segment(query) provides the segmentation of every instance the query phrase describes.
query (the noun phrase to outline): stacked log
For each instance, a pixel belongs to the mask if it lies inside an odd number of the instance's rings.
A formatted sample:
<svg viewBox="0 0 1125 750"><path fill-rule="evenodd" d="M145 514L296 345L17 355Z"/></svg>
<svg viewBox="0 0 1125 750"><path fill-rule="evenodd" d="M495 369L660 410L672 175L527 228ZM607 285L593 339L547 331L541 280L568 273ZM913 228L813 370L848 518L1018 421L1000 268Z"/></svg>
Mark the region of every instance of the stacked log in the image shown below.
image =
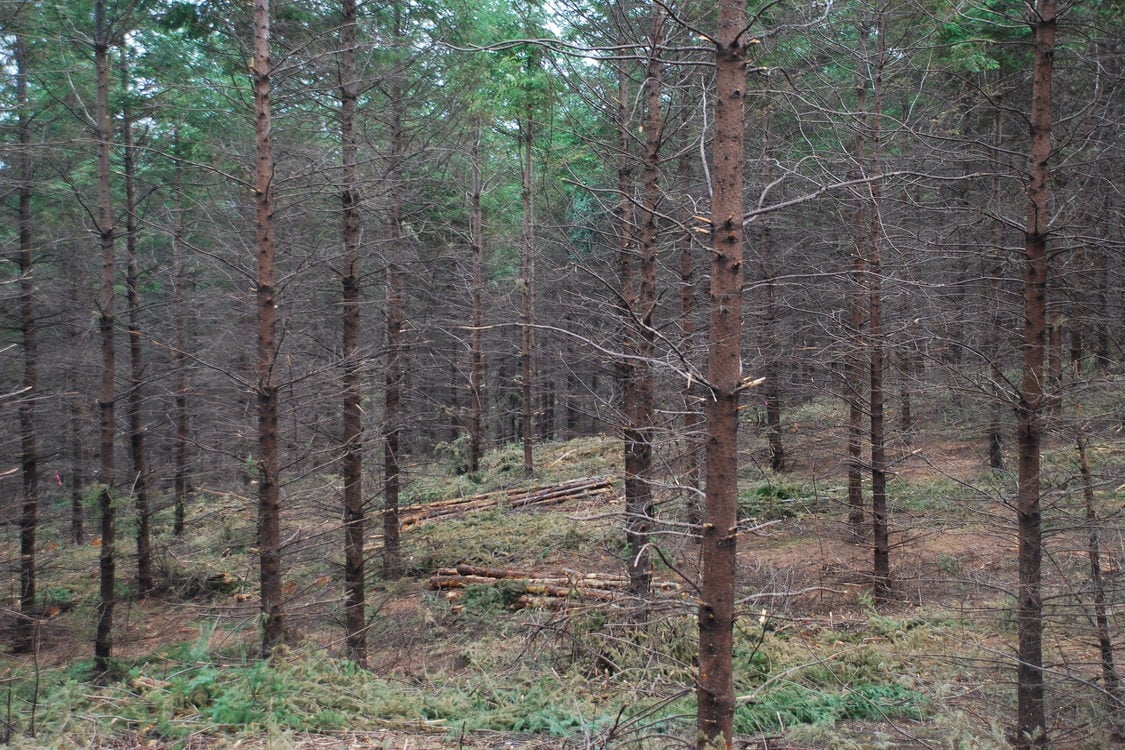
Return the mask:
<svg viewBox="0 0 1125 750"><path fill-rule="evenodd" d="M533 608L561 608L579 600L583 602L626 602L633 599L628 592L629 580L627 576L607 573L583 573L572 571L541 573L460 564L452 568L440 568L430 577L429 584L432 589L445 592L445 597L452 601L460 600L467 587L477 585L493 585L503 581L516 582L522 592L512 603L512 609ZM670 581L652 581L652 589L656 594L675 595L681 591L680 584Z"/></svg>
<svg viewBox="0 0 1125 750"><path fill-rule="evenodd" d="M526 489L501 490L467 497L442 500L426 504L402 508L398 514L402 531L432 521L459 517L467 513L503 508L518 509L554 505L570 501L605 496L615 492L613 476L577 479L559 484Z"/></svg>

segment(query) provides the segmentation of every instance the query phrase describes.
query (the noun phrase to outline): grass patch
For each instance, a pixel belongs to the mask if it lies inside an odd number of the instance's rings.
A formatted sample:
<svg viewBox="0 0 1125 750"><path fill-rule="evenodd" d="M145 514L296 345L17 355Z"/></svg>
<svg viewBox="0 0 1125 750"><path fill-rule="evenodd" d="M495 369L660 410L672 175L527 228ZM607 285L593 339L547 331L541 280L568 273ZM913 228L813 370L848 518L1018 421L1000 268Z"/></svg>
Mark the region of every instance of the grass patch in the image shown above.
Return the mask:
<svg viewBox="0 0 1125 750"><path fill-rule="evenodd" d="M81 669L45 671L40 676L37 711L39 726L51 728L38 733L39 746L83 746L83 742L70 745L67 738L87 738L102 735L130 736L138 741L177 741L201 731L218 735L252 736L270 730L313 732L342 729L375 729L395 722L457 719L461 708L457 701L401 682L386 681L312 647L294 649L269 662L248 659L232 662L213 655L201 655L197 647L177 647L122 666L118 681L103 688L88 684ZM14 676L14 701L29 704L33 699L33 675L22 673Z"/></svg>
<svg viewBox="0 0 1125 750"><path fill-rule="evenodd" d="M974 492L973 488L953 479L939 476L933 478L906 480L897 477L888 482L887 489L892 511L904 511L914 514L925 515L929 518L963 518L979 508L984 498L984 488L979 492Z"/></svg>
<svg viewBox="0 0 1125 750"><path fill-rule="evenodd" d="M734 721L736 733L755 734L782 731L797 725L812 725L833 724L842 720L867 720L882 721L893 718L921 719L924 714L925 698L920 694L894 683L854 685L837 691L811 688L796 684L785 684L764 692L761 696L737 708Z"/></svg>
<svg viewBox="0 0 1125 750"><path fill-rule="evenodd" d="M797 518L827 510L830 504L814 489L787 479L767 477L740 490L738 503L740 517L764 521Z"/></svg>

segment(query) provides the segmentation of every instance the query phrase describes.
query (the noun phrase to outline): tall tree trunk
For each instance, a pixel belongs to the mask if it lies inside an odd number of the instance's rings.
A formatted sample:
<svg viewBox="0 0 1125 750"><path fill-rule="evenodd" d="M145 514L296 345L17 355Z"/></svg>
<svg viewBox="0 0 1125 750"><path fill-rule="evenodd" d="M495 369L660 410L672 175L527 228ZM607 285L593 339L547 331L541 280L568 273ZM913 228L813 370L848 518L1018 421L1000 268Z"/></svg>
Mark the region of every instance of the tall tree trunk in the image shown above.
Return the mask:
<svg viewBox="0 0 1125 750"><path fill-rule="evenodd" d="M1111 363L1110 354L1110 329L1112 318L1110 303L1110 264L1113 260L1113 251L1108 247L1103 247L1100 254L1097 297L1098 315L1096 329L1096 351L1094 361L1095 372L1102 374L1108 372ZM1103 215L1109 215L1108 200L1103 202Z"/></svg>
<svg viewBox="0 0 1125 750"><path fill-rule="evenodd" d="M523 474L530 477L534 471L534 442L533 417L535 408L534 393L535 368L534 293L534 258L535 246L534 229L533 158L534 132L532 116L528 112L519 122L519 141L521 160L521 194L522 206L520 272L520 355L522 400L520 430L523 447Z"/></svg>
<svg viewBox="0 0 1125 750"><path fill-rule="evenodd" d="M900 408L899 413L899 426L904 444L910 446L913 442L912 433L916 423L912 408L912 392L911 381L914 374L914 362L912 352L908 350L908 342L896 353L895 360L897 366L899 381Z"/></svg>
<svg viewBox="0 0 1125 750"><path fill-rule="evenodd" d="M1043 385L1046 336L1046 292L1048 280L1047 236L1049 221L1049 164L1053 120L1051 108L1053 65L1057 21L1055 0L1039 0L1029 20L1034 32L1034 63L1031 101L1028 194L1029 199L1025 238L1023 369L1017 414L1018 456L1018 488L1016 502L1019 541L1018 560L1019 584L1017 610L1018 642L1017 685L1017 747L1039 748L1048 746L1042 656L1043 616L1041 582L1042 541L1042 515L1040 501L1040 466L1044 396Z"/></svg>
<svg viewBox="0 0 1125 750"><path fill-rule="evenodd" d="M779 337L777 330L777 320L774 246L772 234L771 217L767 214L760 218L761 225L759 240L764 297L763 301L764 313L761 345L764 351L765 367L763 389L763 395L766 402L766 428L769 456L769 464L772 471L781 473L785 468L785 453L782 438L779 370L780 366ZM765 165L762 175L763 184L769 185L772 181L771 136L771 113L767 105L764 115L763 132L763 150Z"/></svg>
<svg viewBox="0 0 1125 750"><path fill-rule="evenodd" d="M638 374L638 332L634 317L637 305L637 283L634 262L636 233L636 219L633 200L634 180L629 114L630 78L623 66L618 72L617 131L617 175L618 199L615 212L618 270L618 288L622 326L622 356L617 365L617 374L620 382L623 460L625 472L624 487L626 502L626 539L630 555L630 572L633 573L633 558L639 550L633 544L632 520L628 515L637 505L642 477L638 473L640 443L635 424L638 396L636 385Z"/></svg>
<svg viewBox="0 0 1125 750"><path fill-rule="evenodd" d="M19 172L18 197L18 234L19 300L24 366L19 418L23 503L20 521L20 590L21 630L18 647L33 649L34 625L28 615L36 597L36 538L38 529L39 475L35 409L38 387L38 352L35 307L36 280L34 276L32 194L31 124L27 87L28 55L25 37L18 33L15 38L16 98L19 151L17 162Z"/></svg>
<svg viewBox="0 0 1125 750"><path fill-rule="evenodd" d="M1112 721L1111 733L1116 742L1125 740L1125 704L1121 701L1120 680L1115 667L1114 650L1109 615L1107 608L1105 584L1101 565L1099 523L1091 474L1087 456L1087 440L1080 431L1076 439L1083 490L1086 520L1088 529L1087 544L1091 584L1093 591L1094 618L1099 648L1106 709Z"/></svg>
<svg viewBox="0 0 1125 750"><path fill-rule="evenodd" d="M101 274L98 304L101 351L101 376L99 400L100 433L99 438L98 502L101 519L101 541L99 559L99 598L94 649L94 674L97 679L105 679L110 668L116 576L115 565L115 507L112 489L114 479L115 397L115 347L114 337L115 315L115 219L110 188L110 159L112 128L109 112L110 63L110 37L104 0L97 0L95 7L94 56L96 77L95 118L97 149L98 196L97 224L101 258Z"/></svg>
<svg viewBox="0 0 1125 750"><path fill-rule="evenodd" d="M269 658L286 637L286 626L281 575L280 544L280 516L279 391L275 366L278 352L276 300L273 177L270 41L271 37L269 0L253 0L254 55L250 69L253 88L257 161L255 179L257 274L257 351L256 382L258 413L258 541L260 565L260 596L263 658Z"/></svg>
<svg viewBox="0 0 1125 750"><path fill-rule="evenodd" d="M882 79L885 61L885 11L881 8L877 17L876 40L877 47L873 83L874 108L870 115L871 171L870 241L868 263L869 298L868 315L870 366L870 421L873 535L873 566L874 600L881 603L891 597L891 590L886 485L887 463L885 450L884 417L884 343L881 318L882 300L881 250L883 235L881 208L881 112L883 104L883 88Z"/></svg>
<svg viewBox="0 0 1125 750"><path fill-rule="evenodd" d="M574 366L578 360L573 336L566 335L565 339L563 360L566 364L564 415L564 421L567 439L577 438L579 434L579 389L581 381ZM564 316L564 327L568 330L574 330L574 318L569 314Z"/></svg>
<svg viewBox="0 0 1125 750"><path fill-rule="evenodd" d="M987 437L990 469L1000 470L1004 467L1003 444L1003 406L1007 390L1004 386L1006 382L1000 360L1004 329L1001 311L1004 284L1003 239L1001 222L993 220L991 231L991 245L987 261L988 292L991 311L986 342L990 383L993 394L990 404ZM1004 111L1000 108L1002 92L998 91L993 94L997 105L994 110L993 141L996 153L1000 153L1004 138L1003 123ZM997 164L993 166L992 186L992 210L998 212L1002 203L1001 165Z"/></svg>
<svg viewBox="0 0 1125 750"><path fill-rule="evenodd" d="M1050 414L1057 414L1061 406L1061 390L1063 371L1063 330L1064 326L1063 317L1060 311L1061 305L1052 305L1048 307L1053 306L1057 309L1048 312L1048 366L1047 383L1049 390L1048 400ZM1054 296L1052 290L1048 289L1048 298ZM1061 269L1060 274L1065 274L1065 269Z"/></svg>
<svg viewBox="0 0 1125 750"><path fill-rule="evenodd" d="M712 150L711 283L708 377L705 514L702 530L702 589L698 616L699 638L699 673L697 683L698 748L717 741L731 748L734 707L732 664L736 579L738 450L738 404L740 395L743 264L743 205L744 117L748 34L746 4L737 0L719 0L716 42L715 114Z"/></svg>
<svg viewBox="0 0 1125 750"><path fill-rule="evenodd" d="M867 265L864 249L868 239L868 201L860 197L857 203L853 219L852 260L850 275L851 291L849 302L849 343L845 366L845 391L849 413L847 445L848 459L848 520L849 538L856 543L866 539L863 475L864 463L862 457L866 417L864 365L866 337L865 333L867 309L862 292L866 285ZM867 114L867 77L865 71L857 70L856 91L856 109L858 120L853 148L853 180L861 177L866 159L868 119Z"/></svg>
<svg viewBox="0 0 1125 750"><path fill-rule="evenodd" d="M143 399L144 366L140 319L139 271L137 253L136 171L132 113L127 98L122 111L123 167L126 193L125 234L127 259L126 280L129 349L130 353L130 385L127 405L131 464L131 486L137 514L136 540L137 556L137 590L143 594L154 589L152 566L151 517L148 496L146 459L144 446ZM128 87L128 63L122 56L120 66L123 87Z"/></svg>
<svg viewBox="0 0 1125 750"><path fill-rule="evenodd" d="M629 317L634 347L633 352L630 413L626 415L628 426L625 436L626 506L626 535L630 557L629 565L630 591L636 597L646 597L650 594L652 573L648 546L653 520L653 441L656 424L653 364L655 349L654 313L656 304L656 265L660 192L660 153L663 137L661 106L663 66L663 39L666 16L661 6L653 2L648 57L645 74L645 90L644 155L642 165L642 197L638 220L639 269L637 291Z"/></svg>
<svg viewBox="0 0 1125 750"><path fill-rule="evenodd" d="M71 508L71 540L73 544L78 545L85 543L85 477L86 459L84 447L85 441L82 431L81 402L79 396L73 396L68 399L67 429L69 437L70 480ZM76 389L72 386L67 389L73 391ZM67 382L74 383L71 377Z"/></svg>
<svg viewBox="0 0 1125 750"><path fill-rule="evenodd" d="M173 321L175 345L173 357L174 367L175 417L174 458L174 508L173 535L181 538L185 529L187 499L190 492L189 479L190 474L189 459L190 427L188 363L188 306L187 293L190 281L183 250L183 239L185 233L182 200L182 160L177 157L174 164L173 187L173 214L171 242L173 259ZM174 136L174 151L178 153L180 141L178 128Z"/></svg>
<svg viewBox="0 0 1125 750"><path fill-rule="evenodd" d="M470 367L469 473L475 475L480 471L480 464L484 449L485 405L483 391L485 368L483 341L485 276L482 194L483 189L480 148L481 128L479 121L474 119L472 129L470 148L470 157L472 172L470 205L471 297Z"/></svg>
<svg viewBox="0 0 1125 750"><path fill-rule="evenodd" d="M687 494L687 507L686 520L692 527L693 538L699 539L696 528L702 523L704 512L701 494L699 488L702 470L701 444L697 432L702 421L700 409L701 402L694 383L686 383L682 392L683 406L684 411L682 425L685 443L684 454L685 469L681 480ZM681 346L685 352L693 352L696 342L696 307L694 240L691 231L682 231L679 240L680 312L682 341ZM686 186L691 172L691 159L686 153L681 156L678 166L678 176L682 185ZM685 220L686 227L690 221Z"/></svg>
<svg viewBox="0 0 1125 750"><path fill-rule="evenodd" d="M546 441L553 440L555 436L555 414L556 390L554 378L546 377L540 380L538 435L539 441Z"/></svg>
<svg viewBox="0 0 1125 750"><path fill-rule="evenodd" d="M342 150L341 237L343 249L342 302L343 396L341 438L343 452L341 466L343 490L345 622L347 649L351 658L363 667L367 660L364 549L365 519L362 476L363 440L361 399L363 395L361 350L361 278L360 255L361 222L357 173L358 151L355 124L359 87L356 68L357 16L355 0L342 0L340 35L340 133Z"/></svg>
<svg viewBox="0 0 1125 750"><path fill-rule="evenodd" d="M1083 373L1084 345L1084 341L1082 331L1077 322L1072 322L1068 328L1070 348L1070 367L1073 377L1077 379L1082 377Z"/></svg>
<svg viewBox="0 0 1125 750"><path fill-rule="evenodd" d="M402 418L401 402L404 379L403 352L403 330L405 319L404 283L400 261L406 245L402 214L402 197L404 178L403 96L400 70L396 68L390 90L390 164L388 178L390 189L387 219L387 227L392 256L386 261L385 292L385 343L386 349L384 407L384 472L383 483L384 505L382 517L383 527L383 574L389 580L397 579L401 574L399 531L399 504L401 473L400 461ZM395 5L395 46L401 46L401 9ZM402 65L401 60L395 60L395 66Z"/></svg>

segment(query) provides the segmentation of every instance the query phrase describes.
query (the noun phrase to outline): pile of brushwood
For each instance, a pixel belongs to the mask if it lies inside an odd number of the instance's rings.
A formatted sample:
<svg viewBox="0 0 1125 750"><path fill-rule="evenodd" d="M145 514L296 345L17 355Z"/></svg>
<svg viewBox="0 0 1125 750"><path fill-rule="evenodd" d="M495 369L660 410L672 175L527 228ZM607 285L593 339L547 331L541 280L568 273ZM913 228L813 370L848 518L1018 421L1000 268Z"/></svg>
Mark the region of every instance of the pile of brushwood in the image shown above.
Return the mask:
<svg viewBox="0 0 1125 750"><path fill-rule="evenodd" d="M635 598L629 592L629 580L627 576L600 572L583 573L572 571L550 572L532 572L461 564L451 568L440 568L428 579L431 589L444 591L447 599L456 601L464 597L466 591L472 586L491 586L502 584L509 595L508 605L511 609L540 608L556 609L576 604L600 603L609 602L627 604ZM681 586L673 581L653 581L651 585L654 593L669 596L680 596Z"/></svg>
<svg viewBox="0 0 1125 750"><path fill-rule="evenodd" d="M515 510L555 505L578 500L607 496L617 493L614 476L583 478L561 483L527 489L507 489L465 497L447 499L401 509L399 515L402 531L431 521L457 518L469 513L497 509L501 510L510 509Z"/></svg>

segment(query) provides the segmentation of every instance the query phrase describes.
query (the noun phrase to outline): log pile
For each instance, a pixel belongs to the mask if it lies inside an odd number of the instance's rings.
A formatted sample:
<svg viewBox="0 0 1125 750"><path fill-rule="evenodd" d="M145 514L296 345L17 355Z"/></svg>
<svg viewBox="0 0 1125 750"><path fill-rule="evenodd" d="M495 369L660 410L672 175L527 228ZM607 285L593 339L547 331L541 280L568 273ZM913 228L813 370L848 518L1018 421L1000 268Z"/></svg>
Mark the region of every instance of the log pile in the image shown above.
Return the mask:
<svg viewBox="0 0 1125 750"><path fill-rule="evenodd" d="M535 608L559 609L576 602L628 602L632 598L628 591L629 581L627 576L607 573L583 573L572 571L541 573L484 567L462 564L452 568L440 568L430 577L429 584L432 589L445 592L445 597L453 602L461 599L467 587L477 585L494 585L506 580L516 595L510 605L512 609ZM670 581L652 581L652 589L655 594L674 596L681 591L680 584Z"/></svg>
<svg viewBox="0 0 1125 750"><path fill-rule="evenodd" d="M558 484L527 489L517 489L503 490L402 508L399 513L400 525L403 531L430 521L457 518L467 513L502 508L518 509L553 505L575 500L599 497L611 494L615 492L613 476L578 479Z"/></svg>

